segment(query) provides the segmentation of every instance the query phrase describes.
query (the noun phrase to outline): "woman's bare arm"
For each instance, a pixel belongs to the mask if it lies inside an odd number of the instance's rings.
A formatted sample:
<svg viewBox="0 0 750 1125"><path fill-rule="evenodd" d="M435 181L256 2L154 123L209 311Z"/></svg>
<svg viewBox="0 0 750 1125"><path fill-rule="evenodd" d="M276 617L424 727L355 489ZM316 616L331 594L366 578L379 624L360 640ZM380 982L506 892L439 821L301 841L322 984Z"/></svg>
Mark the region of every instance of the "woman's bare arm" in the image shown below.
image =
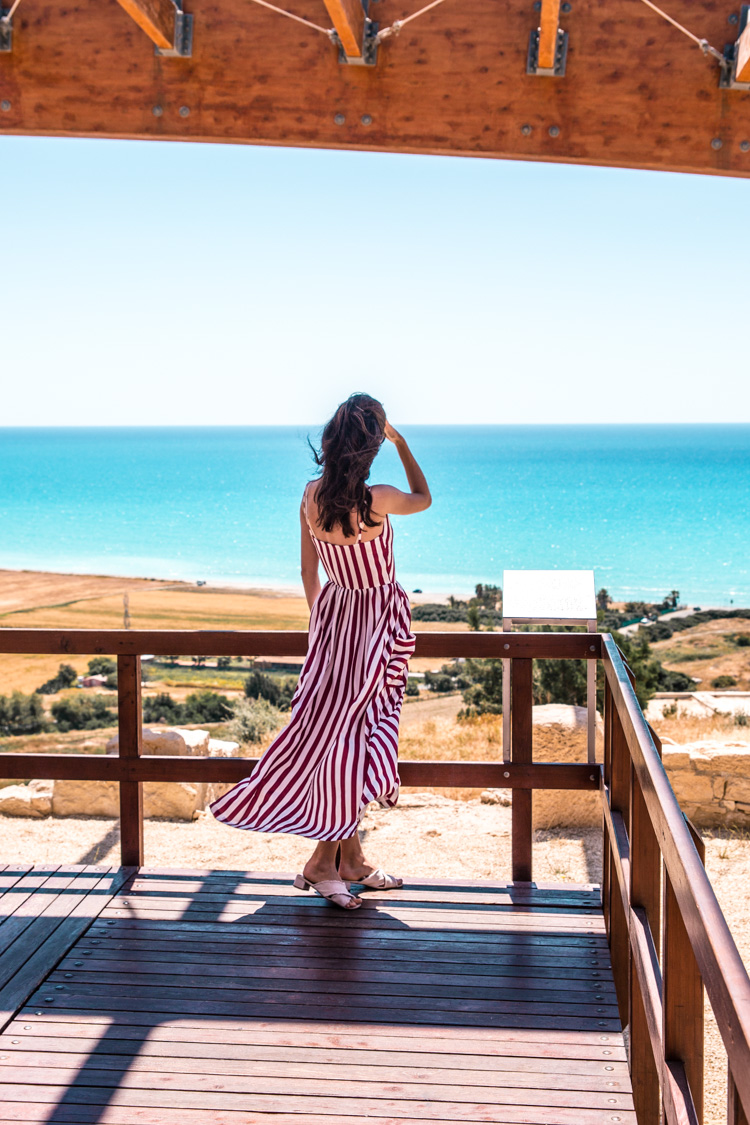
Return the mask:
<svg viewBox="0 0 750 1125"><path fill-rule="evenodd" d="M308 607L311 609L321 590L319 575L319 559L308 528L303 502L300 507L301 537L301 575Z"/></svg>
<svg viewBox="0 0 750 1125"><path fill-rule="evenodd" d="M373 507L378 514L410 514L423 511L430 507L432 501L430 491L425 477L406 441L390 424L386 422L385 435L395 445L405 471L410 491L407 493L390 485L377 485L372 488L373 500Z"/></svg>

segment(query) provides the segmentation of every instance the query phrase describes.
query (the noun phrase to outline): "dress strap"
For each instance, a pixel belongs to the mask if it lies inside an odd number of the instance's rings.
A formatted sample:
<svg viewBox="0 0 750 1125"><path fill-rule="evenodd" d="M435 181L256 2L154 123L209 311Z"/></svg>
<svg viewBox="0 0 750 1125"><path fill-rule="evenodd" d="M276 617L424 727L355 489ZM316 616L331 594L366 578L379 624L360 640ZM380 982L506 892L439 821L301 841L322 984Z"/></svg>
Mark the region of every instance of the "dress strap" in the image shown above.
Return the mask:
<svg viewBox="0 0 750 1125"><path fill-rule="evenodd" d="M356 543L358 544L361 542L362 534L365 528L365 524L364 521L359 521L359 531Z"/></svg>

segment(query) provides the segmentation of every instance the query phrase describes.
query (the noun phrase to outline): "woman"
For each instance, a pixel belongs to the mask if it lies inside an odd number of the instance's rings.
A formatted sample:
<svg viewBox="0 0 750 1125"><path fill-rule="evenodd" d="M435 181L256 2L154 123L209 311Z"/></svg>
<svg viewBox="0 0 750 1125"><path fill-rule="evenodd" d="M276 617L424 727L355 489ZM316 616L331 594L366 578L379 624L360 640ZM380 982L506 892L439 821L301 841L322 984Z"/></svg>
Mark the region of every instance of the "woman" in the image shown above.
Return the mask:
<svg viewBox="0 0 750 1125"><path fill-rule="evenodd" d="M382 404L365 394L355 394L340 406L324 429L320 454L315 454L321 477L306 486L300 507L302 579L310 612L309 649L292 703L291 721L266 751L254 773L212 804L213 816L236 828L296 834L319 841L294 886L313 890L339 907L356 910L362 901L348 890L350 881L383 890L400 887L403 881L374 868L365 858L358 833L359 820L370 801L392 808L397 802L399 782L397 760L399 717L414 643L408 597L395 579L389 514L409 514L425 510L432 503L427 483L404 438L388 424ZM386 437L395 444L406 473L409 493L390 485L366 485L373 460ZM321 590L318 562L322 562L328 578Z"/></svg>

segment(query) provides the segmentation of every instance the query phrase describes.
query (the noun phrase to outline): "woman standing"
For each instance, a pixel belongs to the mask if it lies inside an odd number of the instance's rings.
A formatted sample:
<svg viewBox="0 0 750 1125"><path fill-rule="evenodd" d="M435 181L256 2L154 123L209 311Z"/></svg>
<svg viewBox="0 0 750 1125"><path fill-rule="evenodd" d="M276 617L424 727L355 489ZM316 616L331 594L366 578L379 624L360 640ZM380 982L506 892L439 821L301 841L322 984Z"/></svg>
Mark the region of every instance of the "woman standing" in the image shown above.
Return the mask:
<svg viewBox="0 0 750 1125"><path fill-rule="evenodd" d="M384 890L402 886L402 881L372 866L364 856L358 833L359 820L370 801L392 808L398 799L398 725L413 644L408 596L395 579L390 514L408 515L428 508L432 501L427 483L404 438L388 424L382 404L365 394L354 394L339 407L323 431L321 451L315 458L322 471L319 479L306 485L300 509L302 579L310 611L309 648L292 703L291 720L266 751L254 773L210 805L214 817L236 828L296 834L319 841L294 886L312 889L341 908L357 909L362 901L349 891L349 881ZM386 438L394 443L404 467L410 491L366 483L375 456ZM328 580L321 589L318 562L322 562Z"/></svg>

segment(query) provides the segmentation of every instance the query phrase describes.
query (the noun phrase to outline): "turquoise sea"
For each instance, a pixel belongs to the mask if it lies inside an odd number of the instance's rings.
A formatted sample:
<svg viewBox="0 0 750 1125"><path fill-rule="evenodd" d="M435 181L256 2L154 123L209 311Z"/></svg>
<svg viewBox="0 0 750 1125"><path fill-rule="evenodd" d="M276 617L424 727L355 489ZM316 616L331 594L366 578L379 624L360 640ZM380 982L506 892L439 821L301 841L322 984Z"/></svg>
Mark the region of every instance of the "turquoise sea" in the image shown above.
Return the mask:
<svg viewBox="0 0 750 1125"><path fill-rule="evenodd" d="M432 487L434 502L429 512L395 520L398 576L407 589L463 594L478 581L500 583L504 568L595 568L597 582L619 598L657 598L676 587L687 602L707 605L750 604L750 425L449 426L403 427ZM315 474L306 438L317 439L318 429L314 427L0 429L0 567L129 575L279 587L298 587L299 502L304 483ZM403 474L392 446L386 445L374 465L371 481L403 484Z"/></svg>

